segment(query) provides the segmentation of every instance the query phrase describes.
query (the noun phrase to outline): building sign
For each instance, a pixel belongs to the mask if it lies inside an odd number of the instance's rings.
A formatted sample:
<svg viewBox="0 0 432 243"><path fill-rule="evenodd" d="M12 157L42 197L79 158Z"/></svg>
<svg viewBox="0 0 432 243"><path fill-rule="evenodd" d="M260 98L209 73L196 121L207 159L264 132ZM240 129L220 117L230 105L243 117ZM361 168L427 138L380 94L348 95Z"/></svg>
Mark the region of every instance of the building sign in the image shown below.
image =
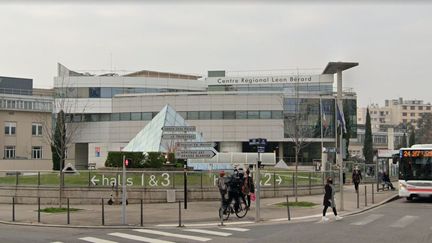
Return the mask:
<svg viewBox="0 0 432 243"><path fill-rule="evenodd" d="M261 84L259 85L266 84L275 84L298 83L333 83L333 75L329 74L323 74L321 75L297 75L275 76L255 76L233 77L210 77L206 78L207 85L244 85Z"/></svg>

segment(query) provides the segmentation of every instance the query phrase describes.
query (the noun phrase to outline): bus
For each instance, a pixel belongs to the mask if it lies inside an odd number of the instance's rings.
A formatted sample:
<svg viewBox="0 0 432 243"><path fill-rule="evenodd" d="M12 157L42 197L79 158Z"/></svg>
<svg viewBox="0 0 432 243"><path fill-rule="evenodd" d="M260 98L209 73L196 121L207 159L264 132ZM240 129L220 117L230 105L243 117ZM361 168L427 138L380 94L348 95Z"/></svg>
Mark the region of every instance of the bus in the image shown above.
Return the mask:
<svg viewBox="0 0 432 243"><path fill-rule="evenodd" d="M420 145L414 145L409 148L401 148L399 152L399 196L404 197L408 200L411 200L415 197L419 197L432 196L432 144L422 144Z"/></svg>

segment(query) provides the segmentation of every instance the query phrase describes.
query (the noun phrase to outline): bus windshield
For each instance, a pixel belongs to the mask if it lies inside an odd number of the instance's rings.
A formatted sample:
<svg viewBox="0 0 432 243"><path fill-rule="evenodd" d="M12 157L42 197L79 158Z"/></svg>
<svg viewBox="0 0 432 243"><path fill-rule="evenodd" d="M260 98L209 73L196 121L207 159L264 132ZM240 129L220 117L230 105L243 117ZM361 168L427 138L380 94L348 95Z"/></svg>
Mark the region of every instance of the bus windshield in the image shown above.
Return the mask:
<svg viewBox="0 0 432 243"><path fill-rule="evenodd" d="M399 169L399 179L404 180L432 180L432 157L402 157L400 162Z"/></svg>

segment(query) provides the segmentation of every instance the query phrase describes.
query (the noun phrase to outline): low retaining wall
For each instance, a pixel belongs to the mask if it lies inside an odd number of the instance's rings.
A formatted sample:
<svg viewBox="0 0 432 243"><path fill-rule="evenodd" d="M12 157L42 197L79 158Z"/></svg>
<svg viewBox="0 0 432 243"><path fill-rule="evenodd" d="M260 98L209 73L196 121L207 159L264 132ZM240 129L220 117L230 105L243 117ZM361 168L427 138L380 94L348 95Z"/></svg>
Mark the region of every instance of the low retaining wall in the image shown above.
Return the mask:
<svg viewBox="0 0 432 243"><path fill-rule="evenodd" d="M11 203L14 196L15 198L15 203L24 204L36 204L39 197L42 204L59 204L59 187L44 187L22 186L2 186L0 189L0 203ZM67 187L63 189L62 199L68 198L74 201L74 204L97 204L101 203L101 199L107 200L111 197L121 199L121 190L116 191L109 187L100 187L96 188L92 187ZM184 191L181 189L165 189L127 188L128 203L139 203L142 198L145 203L165 203L169 200L180 201L184 201ZM220 200L220 195L218 189L214 187L204 187L202 188L194 188L188 189L188 201ZM292 196L294 195L294 187L261 187L261 198L266 198ZM298 186L298 195L314 195L323 193L323 185L312 185L310 186Z"/></svg>

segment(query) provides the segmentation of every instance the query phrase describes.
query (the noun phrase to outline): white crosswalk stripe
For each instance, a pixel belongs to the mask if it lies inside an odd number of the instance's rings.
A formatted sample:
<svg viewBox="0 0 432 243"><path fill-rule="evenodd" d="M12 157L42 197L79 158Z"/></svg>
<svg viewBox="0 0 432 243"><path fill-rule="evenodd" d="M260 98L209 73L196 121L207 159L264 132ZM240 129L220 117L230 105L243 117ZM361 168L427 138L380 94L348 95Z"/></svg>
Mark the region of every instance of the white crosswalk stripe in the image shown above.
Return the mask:
<svg viewBox="0 0 432 243"><path fill-rule="evenodd" d="M93 237L84 237L82 238L78 238L81 240L94 243L118 243L118 242L107 240L97 238Z"/></svg>
<svg viewBox="0 0 432 243"><path fill-rule="evenodd" d="M116 232L117 233L109 233L108 235L119 237L125 239L134 240L142 242L153 243L173 243L175 242L162 240L157 239L140 236L129 234L124 233L120 233Z"/></svg>
<svg viewBox="0 0 432 243"><path fill-rule="evenodd" d="M232 231L242 232L246 232L250 230L249 229L243 228L239 228L225 227L227 228L223 227L225 228L220 228L220 229Z"/></svg>
<svg viewBox="0 0 432 243"><path fill-rule="evenodd" d="M394 223L390 225L390 227L397 228L403 228L412 223L420 217L416 216L412 216L408 215L403 217Z"/></svg>
<svg viewBox="0 0 432 243"><path fill-rule="evenodd" d="M169 237L179 238L183 239L187 239L204 242L212 240L210 239L212 238L207 238L189 235L178 234L161 231L152 230L144 229L134 229L134 231L143 233L152 234Z"/></svg>
<svg viewBox="0 0 432 243"><path fill-rule="evenodd" d="M224 237L232 235L231 233L227 233L223 232L214 231L199 229L185 229L184 231L199 233L205 234L218 236L222 236Z"/></svg>
<svg viewBox="0 0 432 243"><path fill-rule="evenodd" d="M351 223L351 225L362 226L370 223L382 217L384 215L380 214L372 214L368 216L360 221L353 223Z"/></svg>

